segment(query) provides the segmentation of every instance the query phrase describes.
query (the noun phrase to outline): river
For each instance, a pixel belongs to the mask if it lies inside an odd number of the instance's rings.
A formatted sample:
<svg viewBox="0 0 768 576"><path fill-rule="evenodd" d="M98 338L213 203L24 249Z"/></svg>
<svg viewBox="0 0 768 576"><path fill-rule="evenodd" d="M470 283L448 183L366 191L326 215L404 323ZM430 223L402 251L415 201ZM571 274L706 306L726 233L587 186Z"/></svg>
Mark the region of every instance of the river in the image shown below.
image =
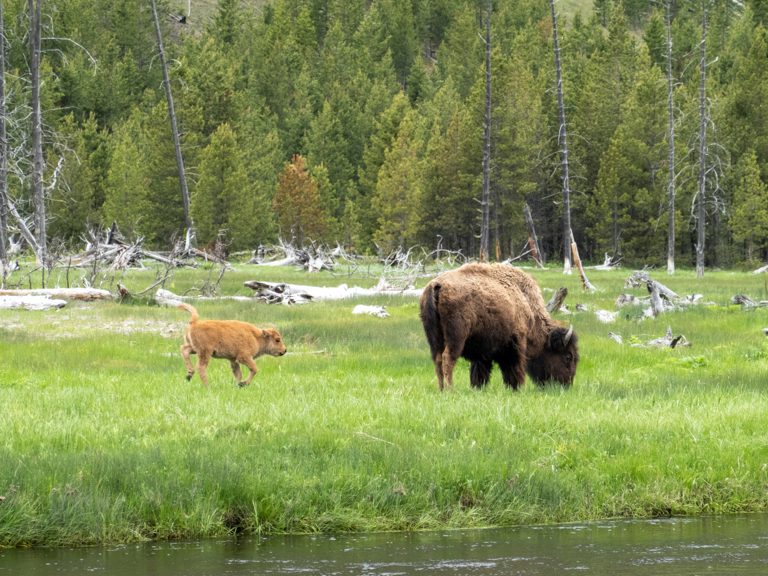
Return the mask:
<svg viewBox="0 0 768 576"><path fill-rule="evenodd" d="M0 549L0 576L77 576L102 574L112 576L207 576L284 575L329 576L525 576L569 574L625 576L646 575L682 576L707 575L768 575L768 513L711 517L615 521L496 529L362 535L337 535L280 536L188 542L154 543L85 548L36 549Z"/></svg>

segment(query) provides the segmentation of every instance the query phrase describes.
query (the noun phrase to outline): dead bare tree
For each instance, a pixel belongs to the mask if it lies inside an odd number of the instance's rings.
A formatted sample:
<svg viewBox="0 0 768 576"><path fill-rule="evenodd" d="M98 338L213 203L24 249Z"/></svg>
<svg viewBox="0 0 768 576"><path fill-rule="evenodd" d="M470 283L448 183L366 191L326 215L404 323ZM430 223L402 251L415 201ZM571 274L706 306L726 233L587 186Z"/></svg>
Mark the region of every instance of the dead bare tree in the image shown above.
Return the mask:
<svg viewBox="0 0 768 576"><path fill-rule="evenodd" d="M566 118L563 91L562 71L560 53L557 24L557 17L554 0L549 0L553 29L553 39L554 59L556 75L556 87L559 119L558 140L560 148L563 191L563 243L564 273L570 274L572 265L571 254L571 240L572 236L571 223L570 196L569 155L567 140Z"/></svg>
<svg viewBox="0 0 768 576"><path fill-rule="evenodd" d="M44 161L42 143L42 117L40 91L41 28L41 12L42 0L28 0L30 23L30 43L31 61L30 65L31 89L33 166L32 171L32 193L34 204L34 217L35 233L37 244L36 255L38 262L44 269L47 260L46 219L46 213L45 192L43 186Z"/></svg>
<svg viewBox="0 0 768 576"><path fill-rule="evenodd" d="M707 61L706 47L707 31L708 5L704 1L702 16L702 35L700 45L699 107L700 119L699 130L699 159L698 188L696 210L697 227L696 258L696 272L697 278L702 278L704 274L705 257L706 207L707 163L706 159L707 145L706 83Z"/></svg>
<svg viewBox="0 0 768 576"><path fill-rule="evenodd" d="M666 45L667 84L668 92L668 165L668 240L667 263L667 273L671 275L675 273L675 238L676 234L675 225L675 203L676 197L675 174L675 128L674 105L674 90L675 84L673 76L671 18L671 0L665 0L665 23L667 40Z"/></svg>
<svg viewBox="0 0 768 576"><path fill-rule="evenodd" d="M7 246L8 242L8 224L7 220L8 202L7 160L8 148L6 122L5 77L5 32L3 3L0 1L0 268L2 268L2 287L5 287L8 262Z"/></svg>
<svg viewBox="0 0 768 576"><path fill-rule="evenodd" d="M482 220L481 225L480 250L480 260L485 261L489 258L490 214L490 163L491 141L491 26L492 0L488 0L487 10L485 22L485 105L484 128L483 171L483 181L481 203Z"/></svg>
<svg viewBox="0 0 768 576"><path fill-rule="evenodd" d="M159 57L162 69L164 86L174 145L180 186L184 213L186 231L185 238L185 249L189 250L195 247L195 234L190 209L190 197L187 183L179 133L167 63L158 13L156 0L151 0L151 4L158 46Z"/></svg>

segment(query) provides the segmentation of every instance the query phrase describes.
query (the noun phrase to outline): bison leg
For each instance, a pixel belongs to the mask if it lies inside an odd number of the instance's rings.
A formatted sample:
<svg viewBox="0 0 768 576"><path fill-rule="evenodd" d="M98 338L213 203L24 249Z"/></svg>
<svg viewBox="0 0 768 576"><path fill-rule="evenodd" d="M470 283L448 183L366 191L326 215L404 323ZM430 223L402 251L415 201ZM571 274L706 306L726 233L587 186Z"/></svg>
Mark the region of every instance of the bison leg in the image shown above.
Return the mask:
<svg viewBox="0 0 768 576"><path fill-rule="evenodd" d="M499 363L501 369L503 381L505 385L515 390L516 390L523 385L525 378L525 372L520 362L513 362L503 361Z"/></svg>
<svg viewBox="0 0 768 576"><path fill-rule="evenodd" d="M470 367L470 380L471 386L478 389L482 388L489 382L492 368L492 362L488 361L472 361Z"/></svg>
<svg viewBox="0 0 768 576"><path fill-rule="evenodd" d="M438 377L441 392L446 388L450 388L454 385L452 380L455 364L458 358L458 355L453 355L448 347L443 351L441 360L442 374L442 378Z"/></svg>
<svg viewBox="0 0 768 576"><path fill-rule="evenodd" d="M435 353L433 360L438 381L438 386L440 391L444 390L443 368L442 357L442 353Z"/></svg>

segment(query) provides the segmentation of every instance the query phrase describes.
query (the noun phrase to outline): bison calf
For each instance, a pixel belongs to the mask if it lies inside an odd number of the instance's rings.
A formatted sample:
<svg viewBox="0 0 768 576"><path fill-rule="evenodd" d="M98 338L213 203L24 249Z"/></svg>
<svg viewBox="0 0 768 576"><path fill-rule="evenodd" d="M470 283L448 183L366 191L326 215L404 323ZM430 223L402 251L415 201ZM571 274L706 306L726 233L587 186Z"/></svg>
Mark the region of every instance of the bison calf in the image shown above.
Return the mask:
<svg viewBox="0 0 768 576"><path fill-rule="evenodd" d="M197 370L204 385L208 385L206 369L211 358L221 358L230 360L232 372L241 387L250 384L257 371L254 359L262 355L282 356L287 351L281 336L276 329L262 329L246 322L231 320L200 320L196 309L189 304L181 303L177 306L190 313L191 317L185 332L181 351L187 371L187 379L191 380L195 372L195 368L190 358L193 353L199 356ZM243 382L240 364L247 366L250 371L248 378Z"/></svg>
<svg viewBox="0 0 768 576"><path fill-rule="evenodd" d="M420 299L420 315L431 351L440 390L452 386L454 366L460 356L470 361L470 379L472 387L481 388L489 381L494 361L500 367L504 383L514 389L523 384L526 371L538 385L553 379L566 387L572 383L579 358L576 336L571 328L563 328L551 319L538 286L528 274L510 265L472 263L439 275L426 286Z"/></svg>

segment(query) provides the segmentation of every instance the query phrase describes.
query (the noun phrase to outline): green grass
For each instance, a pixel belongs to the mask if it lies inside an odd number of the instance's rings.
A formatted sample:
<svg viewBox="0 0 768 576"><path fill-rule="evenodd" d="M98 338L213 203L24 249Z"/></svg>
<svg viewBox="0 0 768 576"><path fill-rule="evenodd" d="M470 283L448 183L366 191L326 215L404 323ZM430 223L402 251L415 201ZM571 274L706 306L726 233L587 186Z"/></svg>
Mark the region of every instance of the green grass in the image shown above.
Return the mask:
<svg viewBox="0 0 768 576"><path fill-rule="evenodd" d="M504 388L497 370L485 391L469 389L467 363L459 362L453 390L440 395L419 321L416 299L378 297L361 301L386 305L391 315L387 320L350 314L356 300L291 307L232 301L202 301L196 304L204 317L237 318L277 325L290 348L286 357L259 359L260 371L250 388L237 389L226 362L215 360L209 368L210 388L186 380L178 348L186 314L139 300L132 303L72 303L57 312L0 311L0 546L59 545L220 536L225 534L411 530L508 525L607 518L768 510L768 339L761 332L768 324L768 308L749 312L729 304L730 296L743 291L755 299L768 299L766 277L740 272L708 272L703 283L688 271L653 276L681 294L702 292L709 304L647 320L627 309L614 324L600 324L593 310L611 309L619 292L643 293L622 287L630 271L588 272L599 293L584 294L577 278L553 269L534 273L548 295L562 284L571 290L565 304L585 303L590 310L557 318L572 321L580 339L582 360L573 388L526 386L516 394ZM317 274L242 265L225 275L220 293L246 295L242 281L255 278L321 285L376 285L379 271L376 267ZM658 350L616 344L607 332L621 333L626 342L642 342L663 335L668 326L691 341L691 347ZM181 294L217 277L216 269L176 271L165 287ZM121 282L136 293L153 282L155 270L95 278L95 285ZM64 284L62 273L50 281Z"/></svg>

